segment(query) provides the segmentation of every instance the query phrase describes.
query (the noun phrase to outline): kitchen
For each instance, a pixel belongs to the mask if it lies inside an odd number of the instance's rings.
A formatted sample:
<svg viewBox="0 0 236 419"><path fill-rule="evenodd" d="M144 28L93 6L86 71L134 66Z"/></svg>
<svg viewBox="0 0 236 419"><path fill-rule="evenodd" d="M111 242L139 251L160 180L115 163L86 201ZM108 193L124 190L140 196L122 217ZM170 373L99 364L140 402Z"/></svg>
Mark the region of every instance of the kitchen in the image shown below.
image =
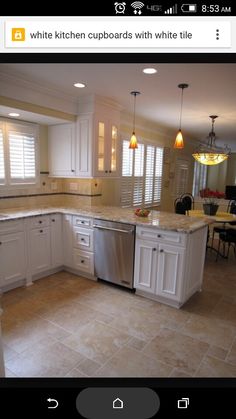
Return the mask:
<svg viewBox="0 0 236 419"><path fill-rule="evenodd" d="M173 200L181 192L192 191L194 164L191 154L195 146L194 137L190 130L191 120L197 117L197 109L190 98L190 89L194 89L194 96L204 75L204 86L211 74L209 65L203 65L194 72L195 65L155 65L159 72L151 79L142 72L144 65L51 65L47 64L1 65L1 114L5 131L11 133L17 125L17 117L10 121L8 113L20 113L20 121L27 121L29 145L33 135L34 123L39 124L39 143L34 147L37 178L34 184L1 185L0 213L3 238L10 234L14 239L8 249L15 249L5 258L14 275L5 284L2 278L2 321L5 364L7 376L184 376L235 376L235 285L232 280L235 267L233 253L228 260L219 260L216 267L215 259L209 253L204 267L207 220L174 215ZM124 289L110 286L105 282L95 281L94 263L99 252L111 252L108 262L114 261L112 268L114 277L118 268L132 266L132 245L124 251L124 244L120 245L120 254L113 250L114 239L108 247L108 237L95 239L99 229L106 232L115 225L98 225L98 220L119 223L116 230L123 230L126 224L136 226L135 268L134 273L135 294ZM125 161L126 143L132 133L133 117L133 98L129 95L133 88L140 88L141 93L136 102L136 132L140 142L138 150L147 162L153 154L156 162L163 151L162 174L154 172L153 182L157 185L155 190L150 189L150 174L146 173L145 190L140 181L144 176L141 169L135 176L121 176L125 163L132 161L132 153ZM179 114L179 98L178 83L184 80L190 83L185 96L183 122L189 129L184 150L173 150ZM154 208L147 218L137 217L131 207L129 184L137 180L135 203ZM223 168L217 179L223 184L223 170L226 183L234 171L230 163L234 157L232 152L228 166ZM212 112L209 102L201 116L202 131L209 132L208 114ZM85 85L86 93L74 93L77 71ZM153 106L156 96L153 92L157 84L162 103L153 112L148 102ZM225 78L230 88L230 76L234 70L234 65L225 65ZM161 272L165 272L162 290L156 286L156 278L161 276ZM113 79L119 80L120 93L113 86ZM165 76L169 88L160 90ZM161 124L155 124L157 109ZM166 105L170 114L166 120ZM126 234L134 239L134 232ZM120 255L117 265L114 257ZM229 271L229 280L223 277ZM8 292L13 286L17 281L17 287ZM224 111L218 108L219 116ZM108 139L108 126L111 134Z"/></svg>

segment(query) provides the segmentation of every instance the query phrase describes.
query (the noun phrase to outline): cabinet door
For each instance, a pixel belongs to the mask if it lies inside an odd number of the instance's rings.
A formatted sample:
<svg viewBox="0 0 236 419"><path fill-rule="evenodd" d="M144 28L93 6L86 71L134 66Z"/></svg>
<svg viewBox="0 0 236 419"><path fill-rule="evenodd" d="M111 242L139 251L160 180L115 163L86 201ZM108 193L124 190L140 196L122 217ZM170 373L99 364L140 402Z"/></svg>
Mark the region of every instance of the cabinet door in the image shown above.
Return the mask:
<svg viewBox="0 0 236 419"><path fill-rule="evenodd" d="M72 219L72 215L66 215L68 214L64 215L63 216L63 263L65 266L72 267L73 265L73 257L72 253L73 249L72 242L73 244L73 232Z"/></svg>
<svg viewBox="0 0 236 419"><path fill-rule="evenodd" d="M184 256L185 250L178 248L174 246L163 244L159 244L158 250L157 271L156 283L157 285L156 290L156 294L173 300L180 301L181 292L184 280L183 276Z"/></svg>
<svg viewBox="0 0 236 419"><path fill-rule="evenodd" d="M107 177L118 176L119 170L119 159L118 159L120 152L118 138L118 124L114 119L113 123L112 120L102 117L97 117L95 121L95 168L94 172L95 176L100 177L98 176Z"/></svg>
<svg viewBox="0 0 236 419"><path fill-rule="evenodd" d="M87 116L79 117L76 124L76 177L92 177L92 158L93 150L92 146L93 128L93 118L92 114Z"/></svg>
<svg viewBox="0 0 236 419"><path fill-rule="evenodd" d="M51 257L52 267L55 267L63 265L62 258L62 241L63 243L62 236L62 226L61 215L59 214L55 214L50 217L51 231Z"/></svg>
<svg viewBox="0 0 236 419"><path fill-rule="evenodd" d="M135 259L134 282L134 287L137 289L154 294L156 285L156 277L157 255L157 249L155 243L147 241L141 240L136 240Z"/></svg>
<svg viewBox="0 0 236 419"><path fill-rule="evenodd" d="M62 124L62 125L49 126L49 170L51 176L72 177L75 175L75 145L74 124Z"/></svg>
<svg viewBox="0 0 236 419"><path fill-rule="evenodd" d="M51 268L51 257L50 234L50 227L46 227L41 229L34 229L30 231L29 250L30 262L32 275L40 272L45 271Z"/></svg>
<svg viewBox="0 0 236 419"><path fill-rule="evenodd" d="M19 232L15 233L3 235L0 236L0 286L6 286L11 283L15 282L17 280L25 278L26 274L26 265L25 242L24 232Z"/></svg>

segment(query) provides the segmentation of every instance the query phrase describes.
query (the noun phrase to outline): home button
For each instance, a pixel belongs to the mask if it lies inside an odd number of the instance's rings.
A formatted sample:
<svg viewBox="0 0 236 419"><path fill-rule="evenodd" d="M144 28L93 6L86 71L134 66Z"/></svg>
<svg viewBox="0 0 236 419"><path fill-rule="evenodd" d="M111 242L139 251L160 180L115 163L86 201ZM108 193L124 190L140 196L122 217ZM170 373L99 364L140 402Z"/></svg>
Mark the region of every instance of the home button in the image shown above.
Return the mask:
<svg viewBox="0 0 236 419"><path fill-rule="evenodd" d="M148 419L153 417L158 411L160 407L160 400L157 394L151 388L122 388L124 387L114 388L99 387L97 388L86 388L80 392L76 399L76 406L77 410L82 417L89 419L114 419L112 418L128 419L132 418L139 419Z"/></svg>

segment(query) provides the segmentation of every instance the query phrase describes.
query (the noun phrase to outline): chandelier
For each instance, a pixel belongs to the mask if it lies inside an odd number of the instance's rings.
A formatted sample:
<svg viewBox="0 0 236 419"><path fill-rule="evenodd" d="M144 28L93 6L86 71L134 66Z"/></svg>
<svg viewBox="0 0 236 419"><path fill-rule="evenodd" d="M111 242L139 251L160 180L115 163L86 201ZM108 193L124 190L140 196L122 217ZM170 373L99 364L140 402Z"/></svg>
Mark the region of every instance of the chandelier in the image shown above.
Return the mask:
<svg viewBox="0 0 236 419"><path fill-rule="evenodd" d="M230 153L230 148L226 145L223 147L216 146L215 142L216 136L214 131L214 127L215 119L219 116L215 115L210 115L209 117L211 118L212 122L212 129L210 133L209 132L208 141L205 143L200 143L200 144L192 155L196 161L197 161L202 164L207 165L216 165L222 162L227 159Z"/></svg>

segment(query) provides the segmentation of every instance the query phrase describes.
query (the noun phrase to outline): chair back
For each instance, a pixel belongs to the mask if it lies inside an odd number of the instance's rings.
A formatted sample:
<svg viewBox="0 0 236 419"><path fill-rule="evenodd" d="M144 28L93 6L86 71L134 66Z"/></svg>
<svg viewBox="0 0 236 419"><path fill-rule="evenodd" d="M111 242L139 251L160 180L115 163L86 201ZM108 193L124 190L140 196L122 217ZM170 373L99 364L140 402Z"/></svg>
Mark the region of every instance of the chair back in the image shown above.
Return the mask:
<svg viewBox="0 0 236 419"><path fill-rule="evenodd" d="M175 213L177 214L181 214L185 215L186 213L186 209L184 204L182 200L180 199L182 198L178 198L174 201Z"/></svg>
<svg viewBox="0 0 236 419"><path fill-rule="evenodd" d="M194 198L191 193L185 193L183 194L182 194L180 198L182 201L185 207L186 211L188 211L192 209L194 209Z"/></svg>
<svg viewBox="0 0 236 419"><path fill-rule="evenodd" d="M234 200L235 201L230 201L229 206L229 212L232 214L236 214L236 201Z"/></svg>

